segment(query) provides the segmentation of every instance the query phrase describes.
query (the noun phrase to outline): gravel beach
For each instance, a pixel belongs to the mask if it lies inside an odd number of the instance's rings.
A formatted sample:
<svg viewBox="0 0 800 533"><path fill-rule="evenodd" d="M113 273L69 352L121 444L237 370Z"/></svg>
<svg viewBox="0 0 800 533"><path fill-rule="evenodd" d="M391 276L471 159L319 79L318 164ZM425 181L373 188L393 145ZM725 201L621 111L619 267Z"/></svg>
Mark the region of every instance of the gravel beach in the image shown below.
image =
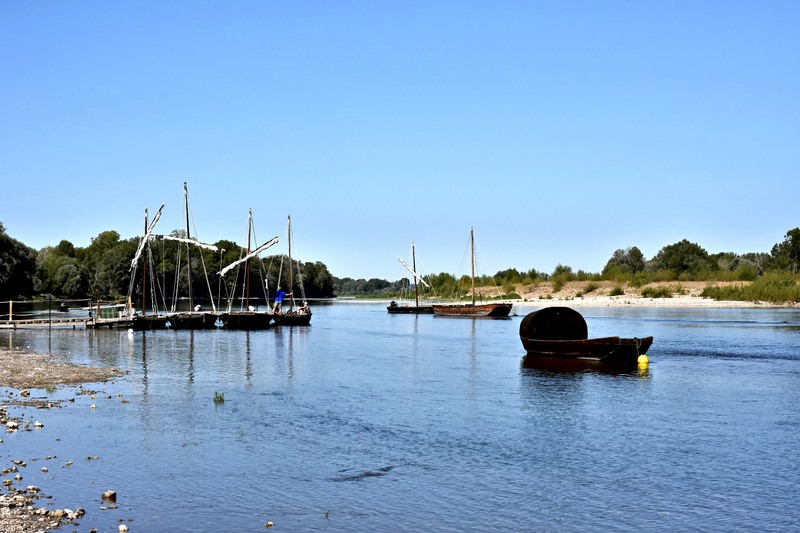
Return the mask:
<svg viewBox="0 0 800 533"><path fill-rule="evenodd" d="M0 387L17 390L7 390L0 402L0 419L7 432L31 430L29 421L15 419L7 414L10 405L25 405L48 409L48 403L40 405L30 399L28 389L39 389L57 386L102 382L122 376L124 372L111 368L91 368L62 362L55 356L28 353L22 350L11 350L0 347ZM3 452L2 441L0 437L0 465L3 470L3 488L6 492L0 494L0 531L7 533L35 532L56 529L63 525L72 524L84 514L82 510L45 509L34 504L43 494L38 486L14 486L18 467L25 467L25 462L18 458L9 457Z"/></svg>

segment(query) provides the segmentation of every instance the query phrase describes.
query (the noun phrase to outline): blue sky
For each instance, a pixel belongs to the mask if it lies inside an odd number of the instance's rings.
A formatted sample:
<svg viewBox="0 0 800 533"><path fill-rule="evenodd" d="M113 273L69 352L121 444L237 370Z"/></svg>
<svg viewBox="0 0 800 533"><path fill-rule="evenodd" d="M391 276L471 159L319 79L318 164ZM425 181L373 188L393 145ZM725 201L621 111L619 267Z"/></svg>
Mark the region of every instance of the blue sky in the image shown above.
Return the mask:
<svg viewBox="0 0 800 533"><path fill-rule="evenodd" d="M480 272L488 275L509 267L551 272L559 262L584 271L600 271L616 249L637 245L649 259L664 246L687 238L713 252L768 252L800 219L800 5L799 1L749 1L301 2L236 1L230 2L2 2L0 10L0 219L11 236L37 249L66 239L81 247L104 230L115 229L125 239L143 234L143 210L167 203L157 232L181 228L182 184L188 181L192 213L200 240L245 242L247 208L252 208L260 241L284 232L286 213L292 214L296 253L301 260L322 260L336 277L400 279L406 273L395 257L410 259L410 241L416 241L418 268L424 273L464 273L469 227L475 227Z"/></svg>

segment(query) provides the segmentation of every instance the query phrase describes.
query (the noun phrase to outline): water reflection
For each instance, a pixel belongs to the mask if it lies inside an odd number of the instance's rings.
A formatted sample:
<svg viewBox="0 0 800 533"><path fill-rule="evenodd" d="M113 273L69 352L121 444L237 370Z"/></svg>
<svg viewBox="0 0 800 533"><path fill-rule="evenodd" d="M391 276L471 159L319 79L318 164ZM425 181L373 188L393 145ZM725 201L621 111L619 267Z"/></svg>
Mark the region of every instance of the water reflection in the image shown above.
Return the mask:
<svg viewBox="0 0 800 533"><path fill-rule="evenodd" d="M611 363L600 361L538 356L526 354L521 359L521 371L523 375L530 372L566 374L594 373L616 375L629 375L641 377L649 377L649 365L633 362Z"/></svg>

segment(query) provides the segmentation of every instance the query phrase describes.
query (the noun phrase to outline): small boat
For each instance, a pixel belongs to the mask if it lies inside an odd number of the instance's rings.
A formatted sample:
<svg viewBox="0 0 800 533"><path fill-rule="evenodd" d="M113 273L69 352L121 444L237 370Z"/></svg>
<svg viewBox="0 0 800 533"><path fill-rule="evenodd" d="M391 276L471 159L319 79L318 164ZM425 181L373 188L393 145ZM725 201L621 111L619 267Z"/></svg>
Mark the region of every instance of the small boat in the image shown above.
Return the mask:
<svg viewBox="0 0 800 533"><path fill-rule="evenodd" d="M57 309L57 311L62 312L69 312L69 308L67 304L65 302L61 302Z"/></svg>
<svg viewBox="0 0 800 533"><path fill-rule="evenodd" d="M306 300L302 277L302 273L299 269L300 264L298 261L298 281L297 285L301 293L301 305L296 307L296 303L294 297L294 272L291 255L293 233L292 235L291 217L290 214L287 218L288 273L289 287L290 292L288 296L289 298L288 308L283 309L281 304L276 304L272 314L273 319L277 325L294 326L309 326L312 314L310 307Z"/></svg>
<svg viewBox="0 0 800 533"><path fill-rule="evenodd" d="M480 304L476 303L475 278L475 267L474 234L472 227L470 231L471 269L472 288L471 292L472 298L472 303L433 304L434 315L454 317L491 318L503 318L509 315L513 304L507 302L485 303Z"/></svg>
<svg viewBox="0 0 800 533"><path fill-rule="evenodd" d="M548 307L530 313L521 320L519 331L520 338L528 358L553 358L583 360L610 363L638 364L640 356L644 356L652 344L654 337L624 338L616 336L588 339L588 328L582 315L573 309L566 307Z"/></svg>
<svg viewBox="0 0 800 533"><path fill-rule="evenodd" d="M395 301L391 301L387 309L388 313L393 314L433 314L433 305L419 305L419 284L422 283L425 287L430 287L428 283L416 272L415 249L414 243L412 240L412 266L410 267L398 256L398 261L414 276L415 282L415 305L399 304Z"/></svg>
<svg viewBox="0 0 800 533"><path fill-rule="evenodd" d="M222 323L222 327L226 329L245 330L253 330L268 329L273 318L271 313L264 311L259 311L250 305L250 282L251 260L256 257L262 252L278 242L278 237L276 236L251 251L251 236L253 229L252 210L248 211L248 226L247 249L243 251L243 256L221 270L219 274L222 278L230 270L244 263L246 267L244 282L244 289L241 308L237 310L232 310L232 300L229 299L227 309L219 317Z"/></svg>

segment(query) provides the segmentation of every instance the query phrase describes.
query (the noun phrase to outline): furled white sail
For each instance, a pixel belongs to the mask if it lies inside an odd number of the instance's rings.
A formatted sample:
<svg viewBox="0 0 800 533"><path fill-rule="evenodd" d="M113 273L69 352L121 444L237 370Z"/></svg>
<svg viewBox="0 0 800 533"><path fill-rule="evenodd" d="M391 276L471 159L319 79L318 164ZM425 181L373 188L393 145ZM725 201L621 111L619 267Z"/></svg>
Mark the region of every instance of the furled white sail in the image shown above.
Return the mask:
<svg viewBox="0 0 800 533"><path fill-rule="evenodd" d="M272 246L278 242L278 236L275 237L258 247L246 256L230 264L221 270L219 273L220 276L223 276L229 271L237 265L242 263L256 256L256 255Z"/></svg>
<svg viewBox="0 0 800 533"><path fill-rule="evenodd" d="M164 235L152 236L157 240L168 240L195 245L196 246L213 251L218 251L218 248L214 245L200 242L194 239L190 239L179 237L170 236Z"/></svg>
<svg viewBox="0 0 800 533"><path fill-rule="evenodd" d="M406 263L404 262L402 258L398 257L398 261L412 274L417 281L421 283L425 286L430 288L429 284Z"/></svg>
<svg viewBox="0 0 800 533"><path fill-rule="evenodd" d="M132 261L130 270L134 269L140 257L145 245L151 234L156 224L160 217L165 204L162 205L157 212L152 221L149 225L146 232L144 236L140 242L134 257Z"/></svg>

